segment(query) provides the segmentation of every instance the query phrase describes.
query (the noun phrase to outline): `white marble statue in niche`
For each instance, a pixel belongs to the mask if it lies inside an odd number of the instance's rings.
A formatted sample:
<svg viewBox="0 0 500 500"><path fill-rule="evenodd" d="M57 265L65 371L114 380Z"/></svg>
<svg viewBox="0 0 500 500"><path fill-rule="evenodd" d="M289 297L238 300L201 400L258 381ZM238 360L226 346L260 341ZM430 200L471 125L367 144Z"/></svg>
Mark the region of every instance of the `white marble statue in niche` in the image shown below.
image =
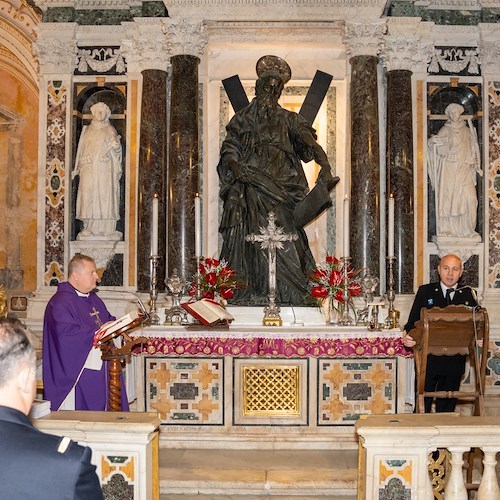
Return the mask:
<svg viewBox="0 0 500 500"><path fill-rule="evenodd" d="M98 102L89 108L93 117L91 123L83 128L78 145L75 166L72 176L80 175L76 204L76 218L83 222L83 229L77 236L77 240L121 240L123 234L115 229L119 218L120 188L120 179L122 175L122 148L119 135L109 120L111 112L107 104Z"/></svg>
<svg viewBox="0 0 500 500"><path fill-rule="evenodd" d="M481 157L476 132L469 118L467 125L463 116L464 106L453 102L444 109L448 119L436 135L431 136L428 142L428 173L431 184L435 192L436 222L436 229L437 237L449 237L469 239L480 241L481 237L476 231L478 201L476 192L477 174L483 175L481 168Z"/></svg>

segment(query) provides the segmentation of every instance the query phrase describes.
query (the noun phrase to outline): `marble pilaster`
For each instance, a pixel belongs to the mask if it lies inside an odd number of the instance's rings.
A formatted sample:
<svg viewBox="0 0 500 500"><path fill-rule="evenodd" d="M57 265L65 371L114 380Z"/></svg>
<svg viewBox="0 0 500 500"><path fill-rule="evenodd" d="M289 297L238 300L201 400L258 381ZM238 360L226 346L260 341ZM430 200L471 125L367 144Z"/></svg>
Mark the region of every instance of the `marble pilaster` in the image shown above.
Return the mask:
<svg viewBox="0 0 500 500"><path fill-rule="evenodd" d="M44 24L37 26L38 38L32 49L39 62L40 84L40 120L47 132L40 137L40 168L39 175L45 180L39 183L45 187L43 197L39 197L39 211L44 214L38 233L38 281L44 286L54 286L64 279L65 267L65 216L68 198L69 156L67 136L70 132L67 127L70 110L72 77L76 52L76 23L62 23L56 27Z"/></svg>
<svg viewBox="0 0 500 500"><path fill-rule="evenodd" d="M195 270L194 252L195 234L194 201L195 194L200 192L200 180L198 114L199 97L198 82L198 72L199 58L191 55L176 55L171 58L172 68L170 115L168 190L169 194L168 207L168 273L171 274L174 268L178 269L178 274L186 279L190 280Z"/></svg>
<svg viewBox="0 0 500 500"><path fill-rule="evenodd" d="M386 29L384 22L371 23L360 21L346 23L346 33L344 38L350 58L351 72L350 104L351 114L351 181L350 198L356 202L351 203L350 218L350 251L353 267L358 268L369 268L373 274L380 275L380 160L377 68L382 36Z"/></svg>
<svg viewBox="0 0 500 500"><path fill-rule="evenodd" d="M166 192L165 188L167 153L167 73L161 70L147 69L142 72L143 84L141 116L138 187L139 194L138 201L138 226L137 251L137 291L145 292L150 289L150 267L152 223L152 200L156 192L159 196L158 239L158 252L159 256L165 256L165 236L166 232L165 207ZM160 259L158 267L157 281L159 291L164 289L165 270L164 259Z"/></svg>

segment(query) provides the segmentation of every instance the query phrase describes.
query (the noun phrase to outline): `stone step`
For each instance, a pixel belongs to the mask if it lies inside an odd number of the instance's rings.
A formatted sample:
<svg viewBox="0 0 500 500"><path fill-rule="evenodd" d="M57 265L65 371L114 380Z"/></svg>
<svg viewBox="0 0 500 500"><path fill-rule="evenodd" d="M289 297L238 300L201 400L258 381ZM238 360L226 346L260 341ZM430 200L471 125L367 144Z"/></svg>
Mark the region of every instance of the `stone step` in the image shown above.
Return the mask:
<svg viewBox="0 0 500 500"><path fill-rule="evenodd" d="M238 498L249 500L272 496L284 497L302 500L324 497L334 498L338 500L352 500L356 498L357 490L357 450L295 450L173 449L162 447L160 451L160 486L161 500L187 499L202 496L211 500Z"/></svg>

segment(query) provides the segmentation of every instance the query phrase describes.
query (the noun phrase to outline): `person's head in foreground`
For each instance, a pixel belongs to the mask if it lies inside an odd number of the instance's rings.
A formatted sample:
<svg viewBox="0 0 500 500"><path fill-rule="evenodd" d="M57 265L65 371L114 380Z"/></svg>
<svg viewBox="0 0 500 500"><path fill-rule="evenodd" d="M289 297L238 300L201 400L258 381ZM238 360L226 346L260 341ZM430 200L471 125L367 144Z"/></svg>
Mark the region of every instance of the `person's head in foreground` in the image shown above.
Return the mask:
<svg viewBox="0 0 500 500"><path fill-rule="evenodd" d="M31 408L36 393L36 355L27 335L25 328L19 320L14 318L0 318L0 405L16 409L27 415Z"/></svg>

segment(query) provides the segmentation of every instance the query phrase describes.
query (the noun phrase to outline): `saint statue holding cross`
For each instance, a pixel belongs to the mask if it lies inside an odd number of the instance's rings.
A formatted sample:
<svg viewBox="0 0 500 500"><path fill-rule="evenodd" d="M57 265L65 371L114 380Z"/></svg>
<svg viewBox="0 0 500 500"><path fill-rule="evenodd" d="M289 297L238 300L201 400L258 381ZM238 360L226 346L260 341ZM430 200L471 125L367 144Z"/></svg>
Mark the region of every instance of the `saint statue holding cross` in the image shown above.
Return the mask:
<svg viewBox="0 0 500 500"><path fill-rule="evenodd" d="M222 145L218 170L220 181L220 196L224 203L220 229L223 239L223 244L220 257L226 260L231 268L246 281L246 288L237 291L233 303L245 305L267 305L269 292L269 265L267 253L246 239L247 235L259 233L259 228L267 226L269 213L273 212L277 226L282 227L285 233L297 233L297 239L283 242L283 248L276 256L276 302L283 305L303 305L308 293L308 277L314 268L314 261L304 229L306 225L331 205L330 192L340 179L332 176L331 169L326 153L317 142L315 132L309 122L300 114L288 111L277 104L284 87L291 77L291 69L285 61L275 56L263 56L257 63L256 97L247 105L237 112L226 127L227 135ZM301 161L308 162L314 159L321 168L315 188L310 192Z"/></svg>

